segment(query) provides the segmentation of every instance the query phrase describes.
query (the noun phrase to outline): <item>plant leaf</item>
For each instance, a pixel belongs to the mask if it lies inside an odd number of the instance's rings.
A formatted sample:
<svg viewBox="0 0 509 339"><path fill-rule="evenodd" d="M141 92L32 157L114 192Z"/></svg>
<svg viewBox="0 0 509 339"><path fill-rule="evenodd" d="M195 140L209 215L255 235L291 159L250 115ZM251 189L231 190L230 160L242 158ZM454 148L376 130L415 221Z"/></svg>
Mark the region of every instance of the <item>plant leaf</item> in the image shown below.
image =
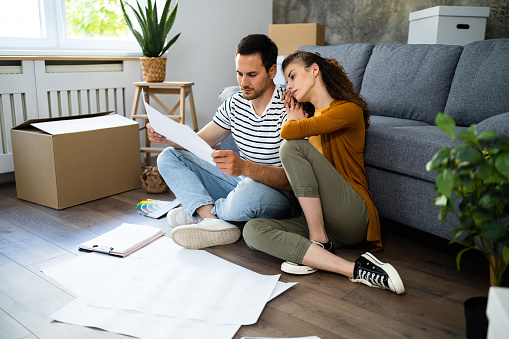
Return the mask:
<svg viewBox="0 0 509 339"><path fill-rule="evenodd" d="M447 196L443 195L441 195L434 200L434 204L438 206L446 206L447 204Z"/></svg>
<svg viewBox="0 0 509 339"><path fill-rule="evenodd" d="M455 137L458 137L456 138L465 142L469 142L470 143L476 141L476 135L473 131L469 130L461 132Z"/></svg>
<svg viewBox="0 0 509 339"><path fill-rule="evenodd" d="M508 265L509 263L509 247L504 247L502 251L502 253L503 259L505 264Z"/></svg>
<svg viewBox="0 0 509 339"><path fill-rule="evenodd" d="M460 263L462 255L466 252L472 249L473 248L468 247L463 249L457 254L456 260L457 268L458 272L460 269Z"/></svg>
<svg viewBox="0 0 509 339"><path fill-rule="evenodd" d="M478 150L471 146L467 144L462 144L456 148L456 156L462 163L466 163L470 166L475 166L479 164L483 161L483 157L482 155Z"/></svg>
<svg viewBox="0 0 509 339"><path fill-rule="evenodd" d="M438 175L436 179L436 183L437 189L441 194L447 197L450 197L453 189L454 187L454 175L448 171L446 170L442 170Z"/></svg>
<svg viewBox="0 0 509 339"><path fill-rule="evenodd" d="M449 157L451 153L450 149L446 147L442 147L433 157L427 164L426 166L426 170L428 171L437 170L443 168L443 161Z"/></svg>
<svg viewBox="0 0 509 339"><path fill-rule="evenodd" d="M494 239L500 238L504 237L507 233L508 231L504 226L497 222L493 221L489 221L479 224L478 227L480 236L487 238Z"/></svg>
<svg viewBox="0 0 509 339"><path fill-rule="evenodd" d="M435 120L436 125L443 131L452 137L454 137L455 129L456 126L454 121L450 116L443 113L438 113Z"/></svg>
<svg viewBox="0 0 509 339"><path fill-rule="evenodd" d="M503 153L498 155L498 156L495 162L495 168L502 174L507 178L508 176L509 178L509 152L505 152Z"/></svg>

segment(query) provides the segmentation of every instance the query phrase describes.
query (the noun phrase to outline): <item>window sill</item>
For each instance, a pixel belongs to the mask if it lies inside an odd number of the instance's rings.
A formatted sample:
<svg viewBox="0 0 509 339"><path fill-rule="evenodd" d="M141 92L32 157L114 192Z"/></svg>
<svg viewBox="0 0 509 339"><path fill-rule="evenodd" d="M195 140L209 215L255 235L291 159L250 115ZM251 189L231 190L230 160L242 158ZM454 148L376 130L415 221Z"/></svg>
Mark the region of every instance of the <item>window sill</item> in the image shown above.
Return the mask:
<svg viewBox="0 0 509 339"><path fill-rule="evenodd" d="M0 50L0 60L74 60L78 59L105 60L138 60L142 56L140 52L126 51L83 51L61 50Z"/></svg>

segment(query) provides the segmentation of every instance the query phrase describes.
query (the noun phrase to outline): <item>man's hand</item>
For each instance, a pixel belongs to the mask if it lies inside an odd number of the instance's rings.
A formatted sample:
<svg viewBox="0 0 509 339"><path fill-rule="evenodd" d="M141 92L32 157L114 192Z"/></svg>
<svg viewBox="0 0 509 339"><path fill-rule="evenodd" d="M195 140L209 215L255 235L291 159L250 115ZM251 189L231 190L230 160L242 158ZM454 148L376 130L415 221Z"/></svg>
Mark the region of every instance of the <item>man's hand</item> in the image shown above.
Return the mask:
<svg viewBox="0 0 509 339"><path fill-rule="evenodd" d="M283 168L255 163L251 161L241 159L235 151L227 150L215 150L212 154L213 160L220 171L233 177L241 176L242 175L281 191L292 191L285 172Z"/></svg>
<svg viewBox="0 0 509 339"><path fill-rule="evenodd" d="M244 175L244 171L246 166L246 161L240 158L237 153L231 150L213 150L212 157L214 162L221 172L233 177Z"/></svg>
<svg viewBox="0 0 509 339"><path fill-rule="evenodd" d="M156 133L154 129L151 127L150 123L147 123L146 127L147 129L148 139L149 137L150 142L157 144L168 144L168 140L163 136L160 134Z"/></svg>

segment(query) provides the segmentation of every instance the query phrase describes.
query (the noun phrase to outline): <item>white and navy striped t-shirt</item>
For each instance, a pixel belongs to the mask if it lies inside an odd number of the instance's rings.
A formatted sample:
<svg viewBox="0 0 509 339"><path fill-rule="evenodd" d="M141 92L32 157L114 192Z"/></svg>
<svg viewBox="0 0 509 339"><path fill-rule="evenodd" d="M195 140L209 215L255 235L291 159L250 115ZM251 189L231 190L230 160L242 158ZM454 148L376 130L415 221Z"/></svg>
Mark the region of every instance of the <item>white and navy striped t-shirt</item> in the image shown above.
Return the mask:
<svg viewBox="0 0 509 339"><path fill-rule="evenodd" d="M281 162L279 156L279 148L283 139L280 136L280 131L283 124L286 119L286 110L282 98L283 90L277 85L270 102L261 116L258 116L253 109L251 101L244 98L241 91L236 93L225 101L217 110L214 116L213 120L216 124L225 129L231 130L232 135L239 149L239 156L243 159L266 165L277 166L281 166Z"/></svg>

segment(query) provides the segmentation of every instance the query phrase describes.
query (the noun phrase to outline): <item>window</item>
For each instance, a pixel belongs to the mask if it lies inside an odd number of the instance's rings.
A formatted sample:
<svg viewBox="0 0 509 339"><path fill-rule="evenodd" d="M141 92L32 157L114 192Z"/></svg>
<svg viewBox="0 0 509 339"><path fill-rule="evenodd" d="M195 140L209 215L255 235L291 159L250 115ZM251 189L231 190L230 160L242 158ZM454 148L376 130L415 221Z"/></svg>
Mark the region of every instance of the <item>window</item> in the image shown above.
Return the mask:
<svg viewBox="0 0 509 339"><path fill-rule="evenodd" d="M21 50L71 50L92 51L120 51L139 52L139 47L131 33L126 26L118 0L20 0L12 1L0 0L0 49Z"/></svg>
<svg viewBox="0 0 509 339"><path fill-rule="evenodd" d="M39 6L39 0L19 0L17 1L4 1L0 3L0 31L3 36L31 38L39 38L44 36L45 34L44 26L41 18ZM20 7L24 9L24 11L19 11Z"/></svg>

